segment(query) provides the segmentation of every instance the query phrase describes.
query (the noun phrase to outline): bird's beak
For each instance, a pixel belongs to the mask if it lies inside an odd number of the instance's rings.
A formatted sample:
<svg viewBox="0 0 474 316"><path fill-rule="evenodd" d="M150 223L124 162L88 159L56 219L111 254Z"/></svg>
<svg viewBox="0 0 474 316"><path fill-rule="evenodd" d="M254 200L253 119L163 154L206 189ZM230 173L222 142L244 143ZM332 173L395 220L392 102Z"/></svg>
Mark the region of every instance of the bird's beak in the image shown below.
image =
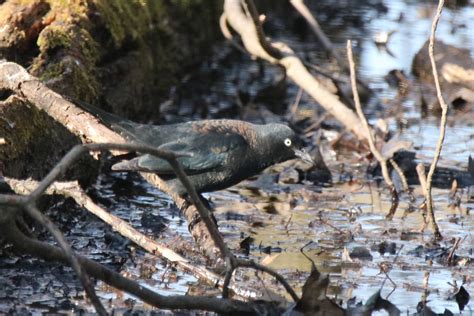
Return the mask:
<svg viewBox="0 0 474 316"><path fill-rule="evenodd" d="M312 165L315 165L315 163L310 154L303 149L294 149L295 156L299 158L303 161Z"/></svg>

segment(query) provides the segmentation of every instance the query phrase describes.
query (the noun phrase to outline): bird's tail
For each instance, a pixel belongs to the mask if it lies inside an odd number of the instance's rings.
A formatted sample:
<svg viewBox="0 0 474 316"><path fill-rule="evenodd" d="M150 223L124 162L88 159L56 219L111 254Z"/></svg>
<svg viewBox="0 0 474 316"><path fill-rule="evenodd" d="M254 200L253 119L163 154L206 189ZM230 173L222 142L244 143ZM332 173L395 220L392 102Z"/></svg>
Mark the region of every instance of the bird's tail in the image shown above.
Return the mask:
<svg viewBox="0 0 474 316"><path fill-rule="evenodd" d="M109 127L113 127L113 126L121 123L125 123L129 120L123 118L118 115L108 112L100 108L86 102L78 100L73 100L71 101L82 109L88 112L97 118L104 124Z"/></svg>

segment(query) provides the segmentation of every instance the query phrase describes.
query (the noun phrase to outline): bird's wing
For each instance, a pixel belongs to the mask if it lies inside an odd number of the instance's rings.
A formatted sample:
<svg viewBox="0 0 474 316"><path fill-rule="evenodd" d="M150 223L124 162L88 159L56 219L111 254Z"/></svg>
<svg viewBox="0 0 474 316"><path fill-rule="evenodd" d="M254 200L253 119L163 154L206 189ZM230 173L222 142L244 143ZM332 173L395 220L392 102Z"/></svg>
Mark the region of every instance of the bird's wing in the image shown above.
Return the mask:
<svg viewBox="0 0 474 316"><path fill-rule="evenodd" d="M205 172L212 169L216 170L226 165L230 155L235 154L244 153L248 144L240 135L234 134L209 134L204 137L191 137L172 142L166 143L158 147L160 149L180 153L180 152L192 155L190 156L180 157L178 160L186 173L190 175ZM147 154L138 157L127 162L122 162L114 165L113 170L134 170L151 171L160 174L172 174L174 172L171 166L166 160Z"/></svg>
<svg viewBox="0 0 474 316"><path fill-rule="evenodd" d="M140 124L129 121L122 121L111 125L111 128L128 140L135 143L158 147L165 144L179 141L183 143L189 142L192 143L190 140L194 137L198 137L199 133L198 133L193 136L193 133L197 133L192 129L192 125L188 123L184 123L165 125L158 125Z"/></svg>

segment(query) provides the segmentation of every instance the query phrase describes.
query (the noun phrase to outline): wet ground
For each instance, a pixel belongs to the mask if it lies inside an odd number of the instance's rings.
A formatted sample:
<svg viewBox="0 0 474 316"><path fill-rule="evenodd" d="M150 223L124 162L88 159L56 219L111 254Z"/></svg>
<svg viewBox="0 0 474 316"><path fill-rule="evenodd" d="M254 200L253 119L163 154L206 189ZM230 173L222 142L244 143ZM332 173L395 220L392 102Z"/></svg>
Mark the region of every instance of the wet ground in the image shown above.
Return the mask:
<svg viewBox="0 0 474 316"><path fill-rule="evenodd" d="M279 270L299 290L309 273L311 264L299 250L307 244L304 251L331 280L327 295L341 301L344 307L350 299L364 302L378 290L403 312L413 313L424 296L433 312L442 313L446 309L459 314L460 307L454 295L461 285L470 295L474 294L473 231L474 188L462 188L459 194L459 207L452 207L448 189L433 189L436 214L444 240L434 244L429 227L422 233L423 219L419 208L423 198L419 186L413 186L416 202L403 195L395 218L389 221L384 218L390 207L390 196L377 179L367 176L368 161L360 154L347 149L334 149L331 142L339 135L329 118L320 130L306 132L309 146L318 144L332 175L332 185L318 185L305 181L293 185L291 179L296 177L293 161L274 167L260 175L227 190L207 195L215 207L220 229L230 247L242 256L252 258ZM344 10L331 10L332 1L319 1L312 6L328 35L344 54L345 39L352 38L355 43L359 74L377 93L366 110L372 123L383 117L392 131L400 131L400 138L413 141L419 161L430 162L438 133L438 120L435 116L422 117L418 98L398 98L398 91L385 81L384 76L394 68L410 74L412 58L429 36L432 15L436 7L432 2L408 1L363 2L347 1ZM298 89L289 83L286 92L269 101L261 89L270 85L282 74L272 66L257 63L222 44L215 48L214 53L197 71L190 73L170 96L170 101L161 106L167 122L202 118L239 117L258 122L280 120L295 99ZM48 213L68 234L73 247L164 294L181 294L209 291L194 278L176 270L160 260L141 251L71 202L59 200ZM0 257L0 312L17 311L92 310L82 301L83 293L69 269L44 263L34 259L8 256L12 250L6 247ZM169 199L136 176L120 174L103 175L90 191L99 202L146 234L167 242L190 240L187 225ZM317 41L301 23L296 13L281 8L275 13L268 12L267 33L286 42L308 61L319 65L327 63ZM467 171L468 156L474 154L474 112L451 113L440 165ZM437 35L440 40L471 51L474 57L474 6L472 2L464 7L444 9ZM100 284L99 296L110 299L108 307L123 312L130 308L149 309L143 305ZM298 108L297 116L318 120L323 113L304 94ZM377 48L371 39L377 32L396 30L387 47L389 51ZM457 237L460 241L451 267L445 262ZM246 251L240 249L239 242L246 237L253 238ZM464 315L472 314L474 304L471 299L464 308ZM251 277L249 282L259 288L263 286L259 278ZM284 292L272 282L266 282L272 291Z"/></svg>

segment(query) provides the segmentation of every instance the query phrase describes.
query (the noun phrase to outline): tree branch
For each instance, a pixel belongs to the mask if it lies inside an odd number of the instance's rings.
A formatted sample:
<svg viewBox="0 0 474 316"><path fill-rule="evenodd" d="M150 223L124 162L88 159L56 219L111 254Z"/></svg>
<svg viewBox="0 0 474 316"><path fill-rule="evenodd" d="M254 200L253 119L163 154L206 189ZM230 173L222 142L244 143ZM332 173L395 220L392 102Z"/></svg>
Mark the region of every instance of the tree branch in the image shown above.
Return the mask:
<svg viewBox="0 0 474 316"><path fill-rule="evenodd" d="M213 298L211 297L195 297L187 295L164 296L156 293L146 287L124 277L120 274L109 269L91 260L81 256L76 256L79 262L90 275L105 282L113 287L131 294L151 305L163 309L167 309L203 310L226 314L233 313L240 314L240 313L253 315L258 313L257 305L234 300ZM7 240L12 243L15 248L21 251L48 261L55 261L63 263L68 263L68 258L61 249L25 236L11 221L6 223L0 223L0 227Z"/></svg>
<svg viewBox="0 0 474 316"><path fill-rule="evenodd" d="M440 124L439 136L435 151L434 156L427 175L425 195L427 206L427 210L430 217L432 227L435 239L440 240L442 237L434 215L432 195L432 178L439 160L445 136L448 107L442 95L434 53L435 37L437 27L442 11L444 4L444 0L440 0L438 6L437 11L432 23L429 45L429 54L433 72L433 75L437 93L437 97L442 110Z"/></svg>
<svg viewBox="0 0 474 316"><path fill-rule="evenodd" d="M263 36L259 32L259 24L255 25L255 21L258 21L258 14L252 10L247 13L253 16L248 16L242 7L240 0L225 0L224 5L224 12L229 24L240 36L245 48L249 54L285 68L287 76L293 80L296 84L302 88L328 112L341 122L348 130L352 131L358 139L364 139L366 136L363 127L356 114L342 103L337 96L333 94L323 87L306 68L303 63L286 44L279 42L270 42ZM280 54L275 54L273 50L278 50ZM246 3L252 3L252 0L246 0ZM271 49L265 49L271 46Z"/></svg>

